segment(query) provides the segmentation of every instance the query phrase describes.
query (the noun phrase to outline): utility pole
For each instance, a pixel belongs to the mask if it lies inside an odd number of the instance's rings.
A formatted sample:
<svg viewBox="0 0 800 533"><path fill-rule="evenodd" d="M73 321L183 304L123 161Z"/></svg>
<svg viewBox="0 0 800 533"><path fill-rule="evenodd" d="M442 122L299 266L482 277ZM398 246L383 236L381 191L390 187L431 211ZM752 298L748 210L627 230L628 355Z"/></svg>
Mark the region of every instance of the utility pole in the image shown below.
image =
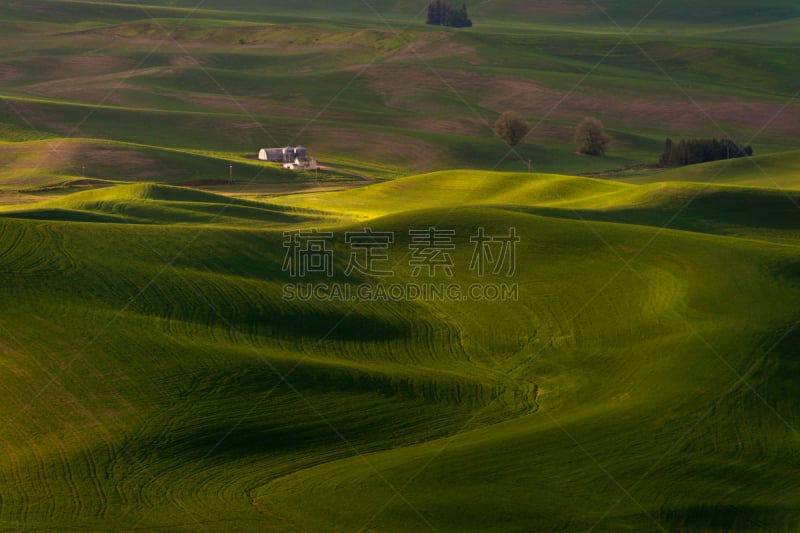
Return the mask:
<svg viewBox="0 0 800 533"><path fill-rule="evenodd" d="M229 181L233 182L233 165L229 165Z"/></svg>
<svg viewBox="0 0 800 533"><path fill-rule="evenodd" d="M532 161L530 158L528 161L528 173L531 173L532 165Z"/></svg>

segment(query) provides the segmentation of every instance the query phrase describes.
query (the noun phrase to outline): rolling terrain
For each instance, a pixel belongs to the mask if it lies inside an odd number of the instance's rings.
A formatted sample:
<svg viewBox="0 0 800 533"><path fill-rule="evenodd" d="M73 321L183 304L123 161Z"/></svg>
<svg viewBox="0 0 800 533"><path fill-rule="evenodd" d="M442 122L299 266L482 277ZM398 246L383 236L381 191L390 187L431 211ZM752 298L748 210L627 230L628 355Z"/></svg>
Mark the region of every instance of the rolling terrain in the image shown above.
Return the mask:
<svg viewBox="0 0 800 533"><path fill-rule="evenodd" d="M424 5L417 2L338 3L335 11L318 2L271 3L268 10L253 2L162 2L140 3L37 0L0 5L4 25L0 58L0 131L7 140L99 139L178 151L209 152L234 160L265 146L306 145L318 159L381 178L456 168L523 171L531 160L536 171L560 173L595 172L657 161L664 137L732 137L753 145L758 155L795 148L800 137L796 93L800 78L792 23L799 14L793 3L773 1L756 9L744 2L673 2L648 13L623 2L600 2L594 10L579 2L512 2L499 0L469 4L476 27L463 32L424 26ZM573 128L586 114L600 117L615 140L606 158L587 158L574 154ZM521 113L533 126L527 142L513 151L492 136L491 122L509 108Z"/></svg>
<svg viewBox="0 0 800 533"><path fill-rule="evenodd" d="M424 26L424 3L398 0L323 2L234 0L123 2L32 0L0 3L0 454L0 529L19 531L709 531L713 532L800 531L798 343L800 332L800 171L796 3L685 0L652 7L621 2L467 2L476 27L462 32ZM667 136L733 136L755 147L756 157L675 168L652 168ZM258 147L302 144L327 165L322 172L293 173L252 159ZM588 113L600 117L614 138L607 158L578 156L571 139L575 123ZM331 272L295 273L294 239L325 234ZM391 236L374 265L392 276L354 269L350 237L368 230ZM514 150L492 136L490 122L512 107L534 126L527 141ZM449 232L442 249L451 266L418 271L420 232ZM474 267L482 234L520 237L512 255L491 243L488 270L481 275ZM412 288L447 286L427 297L405 297Z"/></svg>
<svg viewBox="0 0 800 533"><path fill-rule="evenodd" d="M797 523L795 484L784 474L797 457L794 340L799 292L797 227L783 227L780 214L765 210L734 222L750 231L743 237L719 234L725 213L701 194L685 217L697 226L691 231L599 219L631 209L656 216L695 189L674 182L652 202L652 187L562 176L455 172L406 178L332 195L325 212L315 196L295 196L264 204L166 186L120 186L2 212L5 310L6 429L3 434L3 524L41 528L67 521L85 529L134 528L298 530L546 530L693 529L733 531L792 529ZM340 234L366 227L397 234L391 257L398 282L415 283L407 260L408 228L453 228L456 234L454 283L463 286L482 281L468 269L476 224L498 235L513 226L523 238L517 260L518 301L284 301L281 284L296 282L282 270L284 230L314 226ZM345 278L346 251L338 241L335 274L341 284L371 283L368 278ZM407 203L381 202L388 187L404 188ZM769 194L766 190L730 188L748 203ZM452 195L414 199L414 191L431 191L445 183ZM765 228L782 227L780 243ZM370 213L343 204L364 205L369 196Z"/></svg>

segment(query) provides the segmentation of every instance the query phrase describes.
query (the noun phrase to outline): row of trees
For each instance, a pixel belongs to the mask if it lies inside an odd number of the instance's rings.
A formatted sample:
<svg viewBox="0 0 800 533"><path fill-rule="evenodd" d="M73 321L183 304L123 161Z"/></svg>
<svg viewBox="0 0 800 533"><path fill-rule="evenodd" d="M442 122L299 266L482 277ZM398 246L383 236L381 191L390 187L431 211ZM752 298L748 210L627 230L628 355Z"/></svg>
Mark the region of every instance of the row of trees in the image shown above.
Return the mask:
<svg viewBox="0 0 800 533"><path fill-rule="evenodd" d="M461 7L457 8L450 6L447 2L440 0L434 0L429 3L426 23L432 25L437 25L453 27L471 27L472 23L468 16L466 5L462 3Z"/></svg>
<svg viewBox="0 0 800 533"><path fill-rule="evenodd" d="M665 142L664 150L660 157L659 164L663 166L680 166L736 158L753 156L752 146L744 146L731 140L714 138L681 140L677 143L668 138ZM574 139L579 153L594 156L604 156L612 138L605 132L602 122L593 117L586 117L576 127ZM512 111L508 111L501 114L494 124L495 135L511 146L518 146L530 132L530 126L519 115Z"/></svg>
<svg viewBox="0 0 800 533"><path fill-rule="evenodd" d="M586 117L578 124L575 134L575 141L578 147L578 153L594 156L603 156L611 140L610 136L606 133L602 124L598 119L591 117ZM497 136L511 146L517 146L526 137L530 130L530 126L515 112L506 111L494 122L494 131Z"/></svg>
<svg viewBox="0 0 800 533"><path fill-rule="evenodd" d="M754 154L751 146L743 146L729 139L692 139L688 140L682 139L677 143L668 138L665 142L665 146L658 163L665 166L679 166L750 156Z"/></svg>

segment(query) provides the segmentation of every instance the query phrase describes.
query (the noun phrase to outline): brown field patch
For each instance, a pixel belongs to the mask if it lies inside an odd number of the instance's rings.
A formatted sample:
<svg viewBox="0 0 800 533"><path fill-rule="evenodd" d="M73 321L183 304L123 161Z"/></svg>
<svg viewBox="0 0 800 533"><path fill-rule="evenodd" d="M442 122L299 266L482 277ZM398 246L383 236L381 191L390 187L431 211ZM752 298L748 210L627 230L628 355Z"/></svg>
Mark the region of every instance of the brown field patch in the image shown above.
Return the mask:
<svg viewBox="0 0 800 533"><path fill-rule="evenodd" d="M195 67L201 65L200 61L193 57L186 55L181 56L171 56L169 59L170 65L178 67Z"/></svg>
<svg viewBox="0 0 800 533"><path fill-rule="evenodd" d="M488 16L502 14L507 15L510 13L514 15L549 15L576 16L597 13L598 9L590 3L579 2L579 3L561 0L528 0L525 2L506 1L494 2L478 7L476 11L479 15Z"/></svg>
<svg viewBox="0 0 800 533"><path fill-rule="evenodd" d="M181 174L180 169L171 168L161 161L143 152L130 149L110 148L92 145L83 145L79 153L81 164L86 166L87 174L113 179L122 179L130 181L162 181Z"/></svg>
<svg viewBox="0 0 800 533"><path fill-rule="evenodd" d="M430 117L406 117L393 120L393 124L399 127L417 130L460 135L478 135L491 130L491 125L478 117L470 116L461 118L449 119Z"/></svg>
<svg viewBox="0 0 800 533"><path fill-rule="evenodd" d="M7 64L0 64L0 82L6 83L16 81L22 79L24 75L21 69L13 65Z"/></svg>
<svg viewBox="0 0 800 533"><path fill-rule="evenodd" d="M436 32L427 34L406 46L386 59L387 62L414 61L419 61L420 58L427 60L433 60L441 58L453 59L458 57L468 59L474 64L478 64L478 56L474 47L455 42L455 35L442 32Z"/></svg>
<svg viewBox="0 0 800 533"><path fill-rule="evenodd" d="M493 78L484 83L478 104L484 107L500 112L510 109L514 109L518 112L529 116L540 114L544 111L556 108L567 96L566 92L547 88L532 81L512 78Z"/></svg>
<svg viewBox="0 0 800 533"><path fill-rule="evenodd" d="M78 151L78 146L75 142L52 141L43 141L45 142L23 143L4 146L0 153L0 166L5 170L37 169L44 171L56 171L68 169L72 164Z"/></svg>
<svg viewBox="0 0 800 533"><path fill-rule="evenodd" d="M73 56L65 57L58 60L58 68L66 73L72 73L77 76L105 74L117 71L133 65L133 61L115 56L101 55L75 55Z"/></svg>
<svg viewBox="0 0 800 533"><path fill-rule="evenodd" d="M315 147L315 152L319 151L321 159L336 154L343 154L349 158L370 161L380 161L390 165L397 165L406 168L421 170L431 168L438 160L441 155L425 141L403 136L390 134L376 134L367 130L359 130L333 127L325 125L312 125L305 131L304 136L307 145Z"/></svg>
<svg viewBox="0 0 800 533"><path fill-rule="evenodd" d="M107 105L115 105L122 106L135 104L135 98L125 97L125 93L134 92L145 93L140 88L120 80L99 81L92 83L77 83L73 80L67 81L49 82L28 87L29 94L52 97L67 101L88 103L93 105L101 103Z"/></svg>
<svg viewBox="0 0 800 533"><path fill-rule="evenodd" d="M74 79L101 76L128 71L135 67L136 63L131 59L107 55L74 55L62 58L42 57L35 57L23 59L13 59L3 64L0 69L4 69L18 80L24 79L41 80L44 74L48 80L67 80Z"/></svg>
<svg viewBox="0 0 800 533"><path fill-rule="evenodd" d="M706 94L689 97L682 93L670 96L660 95L648 95L627 91L604 91L593 94L586 92L589 88L574 92L549 88L523 80L507 79L495 79L478 103L482 106L499 112L513 109L530 118L545 118L576 122L585 116L597 116L613 127L639 129L661 129L674 135L723 135L723 131L732 128L757 132L771 120L769 127L762 133L766 136L800 138L800 106L780 103L729 98L724 100L714 95Z"/></svg>
<svg viewBox="0 0 800 533"><path fill-rule="evenodd" d="M168 95L204 110L251 115L268 115L309 119L317 117L320 110L309 107L305 107L283 103L278 103L267 96L254 98L250 97L230 96L222 94L194 93L165 93ZM349 117L343 114L326 110L325 115L326 120L344 119Z"/></svg>
<svg viewBox="0 0 800 533"><path fill-rule="evenodd" d="M732 97L721 98L712 94L694 95L691 99L682 93L650 95L629 91L604 90L593 93L588 85L576 91L547 87L534 81L520 78L495 76L455 69L434 70L412 67L379 66L367 70L363 76L389 107L432 116L410 119L406 123L428 124L427 129L468 133L473 126L464 121L456 122L446 121L437 123L435 116L457 112L468 119L475 116L466 104L500 113L507 110L515 110L532 122L543 120L576 123L585 115L598 116L610 127L652 130L659 129L671 135L724 135L720 130L735 129L756 133L769 123L762 136L800 139L800 104L785 105L781 102L748 100Z"/></svg>
<svg viewBox="0 0 800 533"><path fill-rule="evenodd" d="M133 84L128 81L133 75L129 76L127 71L123 73L116 72L101 74L88 75L78 79L73 78L59 79L33 84L27 87L27 91L31 94L54 97L70 101L87 102L93 104L100 103L123 106L128 105L136 105L136 99L123 96L125 92L131 93L154 94L154 91L144 89ZM162 71L159 67L137 70L134 77L150 75Z"/></svg>
<svg viewBox="0 0 800 533"><path fill-rule="evenodd" d="M368 69L362 74L373 90L383 97L384 102L388 107L419 113L440 113L453 111L443 106L441 95L451 98L454 105L463 108L463 103L459 101L462 97L468 101L474 101L473 95L482 92L491 82L493 77L461 70L438 70L416 67L375 66ZM364 67L353 67L349 70L357 70ZM436 96L434 100L425 96Z"/></svg>
<svg viewBox="0 0 800 533"><path fill-rule="evenodd" d="M155 180L159 181L180 175L180 169L171 168L162 161L142 151L121 147L111 147L106 145L78 140L55 140L46 142L24 143L3 146L0 150L0 171L7 176L30 176L34 174L59 174L77 176L84 174L88 177L107 179L120 179L132 181ZM97 185L96 181L89 179L82 185Z"/></svg>
<svg viewBox="0 0 800 533"><path fill-rule="evenodd" d="M232 180L214 179L196 179L178 183L177 185L189 187L205 187L203 186L212 187L230 185L235 185L236 181Z"/></svg>
<svg viewBox="0 0 800 533"><path fill-rule="evenodd" d="M595 114L615 123L620 127L645 128L651 129L658 127L676 137L694 135L701 136L723 136L731 129L769 138L800 139L800 105L786 105L776 102L764 102L734 99L726 101L707 95L690 99L684 96L682 101L668 102L638 98L598 99L582 95L575 95L562 105L590 114L594 110L603 110Z"/></svg>

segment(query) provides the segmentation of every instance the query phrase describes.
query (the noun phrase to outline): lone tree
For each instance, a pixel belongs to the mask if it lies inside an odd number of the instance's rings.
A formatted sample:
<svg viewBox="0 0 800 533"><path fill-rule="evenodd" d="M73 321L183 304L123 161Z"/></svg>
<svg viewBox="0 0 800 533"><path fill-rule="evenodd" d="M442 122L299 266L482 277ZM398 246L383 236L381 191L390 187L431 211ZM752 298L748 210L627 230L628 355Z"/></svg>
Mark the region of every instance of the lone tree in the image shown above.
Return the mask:
<svg viewBox="0 0 800 533"><path fill-rule="evenodd" d="M585 117L576 128L575 141L578 146L578 153L594 156L603 156L611 139L606 133L602 124L598 119L591 117Z"/></svg>
<svg viewBox="0 0 800 533"><path fill-rule="evenodd" d="M526 137L530 130L530 126L518 115L512 111L506 111L495 121L493 129L496 135L511 146L516 146Z"/></svg>

